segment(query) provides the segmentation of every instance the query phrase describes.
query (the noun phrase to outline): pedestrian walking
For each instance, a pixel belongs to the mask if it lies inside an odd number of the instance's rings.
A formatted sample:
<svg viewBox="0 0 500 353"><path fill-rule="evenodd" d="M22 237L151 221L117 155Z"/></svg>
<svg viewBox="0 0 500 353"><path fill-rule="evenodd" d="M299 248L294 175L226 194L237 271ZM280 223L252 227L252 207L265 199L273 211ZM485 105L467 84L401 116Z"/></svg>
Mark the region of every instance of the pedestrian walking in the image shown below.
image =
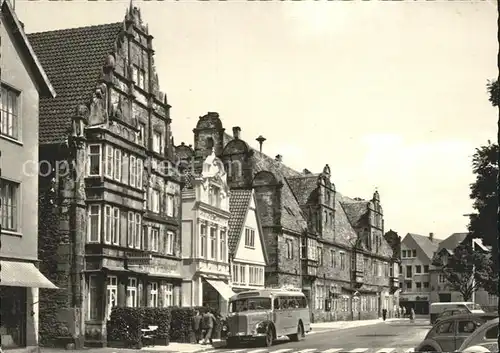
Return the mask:
<svg viewBox="0 0 500 353"><path fill-rule="evenodd" d="M411 322L414 322L415 317L415 313L413 308L411 308L410 314L410 318Z"/></svg>
<svg viewBox="0 0 500 353"><path fill-rule="evenodd" d="M207 344L207 340L210 344L213 344L212 339L213 330L214 328L216 319L214 315L209 311L211 310L207 310L203 316L203 326L205 330L205 335L204 339L203 344Z"/></svg>
<svg viewBox="0 0 500 353"><path fill-rule="evenodd" d="M202 338L202 316L199 310L196 310L195 315L193 318L193 331L194 329L196 343L198 344Z"/></svg>
<svg viewBox="0 0 500 353"><path fill-rule="evenodd" d="M383 321L386 321L387 315L387 309L384 308L382 311Z"/></svg>

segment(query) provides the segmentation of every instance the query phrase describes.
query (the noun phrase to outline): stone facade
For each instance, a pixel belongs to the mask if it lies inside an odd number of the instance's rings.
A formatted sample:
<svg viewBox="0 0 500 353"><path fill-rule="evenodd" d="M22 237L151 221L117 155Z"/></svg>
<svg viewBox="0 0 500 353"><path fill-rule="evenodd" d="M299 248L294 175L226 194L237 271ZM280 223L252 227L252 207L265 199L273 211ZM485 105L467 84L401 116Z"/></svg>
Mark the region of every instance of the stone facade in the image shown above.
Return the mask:
<svg viewBox="0 0 500 353"><path fill-rule="evenodd" d="M50 269L56 282L64 291L53 304L44 298L40 301L46 311L53 311L42 324L60 328L58 332L48 332L46 338L56 340L62 336L73 337L77 344L106 345L106 324L113 306L166 306L179 305L182 278L180 230L181 216L180 180L165 172L174 158L168 105L165 94L159 91L153 58L152 40L137 8L129 8L123 23L65 30L55 36L50 32L33 34L35 51L45 52L64 39L71 50L62 50L55 54L67 57L66 66L80 71L82 59L89 62L85 73L71 85L64 85L65 70L51 70L61 88L60 109L72 111L70 116L57 116L57 110L45 109L41 125L60 119L60 124L68 126L68 130L57 136L41 136L40 158L48 161L53 170L48 170L40 194L46 194L51 188L55 190L55 204L46 203L40 214L56 213L60 221L49 233L43 230L39 235L45 239L57 236L59 243L49 241L40 245L41 258L55 267ZM79 43L76 50L70 43L78 41L83 35L88 37L84 44ZM88 58L92 50L97 57L92 67ZM95 83L82 84L88 77L96 77ZM44 53L49 65L57 65ZM80 102L76 97L92 97Z"/></svg>
<svg viewBox="0 0 500 353"><path fill-rule="evenodd" d="M265 275L265 287L293 287L302 289L308 298L313 321L321 321L374 318L380 315L383 307L389 309L393 308L393 296L391 292L389 270L392 260L392 251L383 237L383 213L377 192L370 201L352 199L342 196L331 182L330 168L327 164L321 174L313 174L306 170L299 172L287 167L279 155L273 159L251 148L241 136L241 128L233 127L233 136L227 134L217 113L210 113L200 118L194 132L194 150L182 144L175 149L178 157L184 160L195 160L205 155L213 148L226 166L229 184L232 190L248 190L253 189L268 259ZM369 265L377 264L364 270L364 258Z"/></svg>

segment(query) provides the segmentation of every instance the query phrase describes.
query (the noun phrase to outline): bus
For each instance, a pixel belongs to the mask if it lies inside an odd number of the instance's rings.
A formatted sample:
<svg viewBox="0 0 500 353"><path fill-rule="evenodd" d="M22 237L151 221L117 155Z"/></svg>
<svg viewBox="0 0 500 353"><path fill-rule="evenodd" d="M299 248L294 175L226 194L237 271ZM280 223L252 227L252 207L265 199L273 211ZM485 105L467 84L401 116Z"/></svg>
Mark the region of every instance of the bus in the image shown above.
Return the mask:
<svg viewBox="0 0 500 353"><path fill-rule="evenodd" d="M462 309L467 312L472 313L484 313L480 305L472 302L438 302L430 304L430 324L434 324L439 315L444 311L448 309Z"/></svg>
<svg viewBox="0 0 500 353"><path fill-rule="evenodd" d="M229 299L229 310L227 318L227 330L226 341L228 347L235 347L244 341L253 340L266 347L271 346L278 337L287 336L293 341L299 341L305 338L305 333L311 332L310 315L306 297L301 291L277 289L263 289L240 292Z"/></svg>

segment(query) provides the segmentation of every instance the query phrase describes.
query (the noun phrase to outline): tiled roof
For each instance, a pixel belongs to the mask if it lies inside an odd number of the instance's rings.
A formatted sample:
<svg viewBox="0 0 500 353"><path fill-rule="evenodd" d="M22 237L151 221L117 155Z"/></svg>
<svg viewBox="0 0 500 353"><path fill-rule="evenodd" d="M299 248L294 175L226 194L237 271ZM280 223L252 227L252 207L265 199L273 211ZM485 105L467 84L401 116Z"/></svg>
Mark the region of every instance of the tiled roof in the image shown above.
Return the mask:
<svg viewBox="0 0 500 353"><path fill-rule="evenodd" d="M454 233L448 237L440 242L438 247L438 251L444 248L448 250L452 251L467 237L468 233Z"/></svg>
<svg viewBox="0 0 500 353"><path fill-rule="evenodd" d="M357 234L354 230L349 220L341 201L343 197L339 192L336 192L336 196L335 215L334 219L335 225L336 242L344 245L351 246L355 244L357 238Z"/></svg>
<svg viewBox="0 0 500 353"><path fill-rule="evenodd" d="M343 197L341 201L344 208L347 216L354 227L359 227L363 223L367 224L368 210L369 201L364 200L360 201L355 200L345 197Z"/></svg>
<svg viewBox="0 0 500 353"><path fill-rule="evenodd" d="M315 204L318 202L319 195L318 190L318 179L319 175L310 174L312 175L305 175L294 177L287 178L288 182L298 201L300 205Z"/></svg>
<svg viewBox="0 0 500 353"><path fill-rule="evenodd" d="M230 211L231 215L229 220L229 224L228 243L229 253L234 254L236 253L237 247L242 231L244 225L250 202L252 195L252 190L232 190L230 196Z"/></svg>
<svg viewBox="0 0 500 353"><path fill-rule="evenodd" d="M47 98L40 98L40 120L39 142L43 144L58 143L65 140L71 126L71 119L77 106L82 104L87 105L90 101L102 71L107 55L113 51L118 35L125 25L121 22L108 24L28 34L28 38L33 47L57 93L57 97L53 99Z"/></svg>
<svg viewBox="0 0 500 353"><path fill-rule="evenodd" d="M431 259L434 257L434 253L438 250L439 242L438 240L434 239L431 241L429 237L417 234L412 233L408 233L406 237L411 237L417 244L428 258ZM404 238L403 241L404 243Z"/></svg>

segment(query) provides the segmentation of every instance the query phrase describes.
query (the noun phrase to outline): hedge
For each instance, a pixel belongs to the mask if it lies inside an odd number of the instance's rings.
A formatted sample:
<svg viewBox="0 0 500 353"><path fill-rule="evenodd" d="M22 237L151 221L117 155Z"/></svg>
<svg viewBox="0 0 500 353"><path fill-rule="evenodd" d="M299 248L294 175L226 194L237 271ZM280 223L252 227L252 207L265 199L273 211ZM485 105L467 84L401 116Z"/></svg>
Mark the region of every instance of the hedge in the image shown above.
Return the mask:
<svg viewBox="0 0 500 353"><path fill-rule="evenodd" d="M161 340L163 344L168 344L169 340L170 327L171 323L171 314L169 308L143 308L113 307L110 318L107 323L107 341L110 346L116 345L128 347L142 347L141 336L142 336L141 329L151 325L159 326L156 332L157 339Z"/></svg>
<svg viewBox="0 0 500 353"><path fill-rule="evenodd" d="M193 320L196 309L203 313L208 309L205 307L171 307L171 319L170 342L187 343L195 343L195 337L193 327ZM213 337L216 338L220 331L220 313L212 309L209 309L217 318L213 332Z"/></svg>

